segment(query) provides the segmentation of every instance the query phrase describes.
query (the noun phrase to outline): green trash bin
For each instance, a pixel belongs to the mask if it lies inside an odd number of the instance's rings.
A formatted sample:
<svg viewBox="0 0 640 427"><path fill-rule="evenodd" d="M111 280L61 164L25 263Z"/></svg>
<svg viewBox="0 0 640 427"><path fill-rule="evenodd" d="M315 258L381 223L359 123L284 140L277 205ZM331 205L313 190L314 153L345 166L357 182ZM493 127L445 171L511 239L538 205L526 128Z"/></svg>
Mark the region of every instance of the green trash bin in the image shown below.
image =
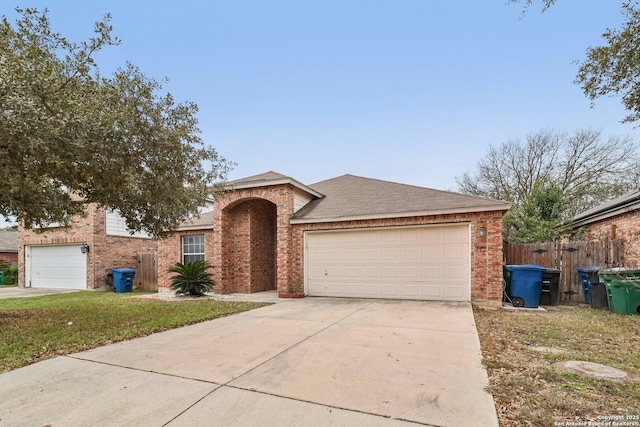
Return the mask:
<svg viewBox="0 0 640 427"><path fill-rule="evenodd" d="M599 273L603 280L607 290L607 295L610 312L620 314L640 314L640 269L615 268L601 270Z"/></svg>
<svg viewBox="0 0 640 427"><path fill-rule="evenodd" d="M5 272L1 271L0 272L0 285L4 285L3 273Z"/></svg>

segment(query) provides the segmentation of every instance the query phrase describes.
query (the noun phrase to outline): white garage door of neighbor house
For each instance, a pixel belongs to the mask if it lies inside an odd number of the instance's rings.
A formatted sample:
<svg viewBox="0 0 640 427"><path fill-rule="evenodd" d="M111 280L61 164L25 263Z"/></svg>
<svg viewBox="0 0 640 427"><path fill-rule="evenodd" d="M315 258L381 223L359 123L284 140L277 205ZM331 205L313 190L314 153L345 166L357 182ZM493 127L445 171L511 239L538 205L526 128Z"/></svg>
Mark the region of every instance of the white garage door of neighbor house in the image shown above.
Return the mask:
<svg viewBox="0 0 640 427"><path fill-rule="evenodd" d="M26 279L27 285L36 288L84 289L87 289L86 278L87 271L86 264L86 254L81 252L81 245L54 245L50 246L31 246L27 248L28 264L28 270Z"/></svg>
<svg viewBox="0 0 640 427"><path fill-rule="evenodd" d="M470 249L468 225L434 226L363 229L347 231L306 232L306 294L312 296L379 298L458 301L470 301Z"/></svg>

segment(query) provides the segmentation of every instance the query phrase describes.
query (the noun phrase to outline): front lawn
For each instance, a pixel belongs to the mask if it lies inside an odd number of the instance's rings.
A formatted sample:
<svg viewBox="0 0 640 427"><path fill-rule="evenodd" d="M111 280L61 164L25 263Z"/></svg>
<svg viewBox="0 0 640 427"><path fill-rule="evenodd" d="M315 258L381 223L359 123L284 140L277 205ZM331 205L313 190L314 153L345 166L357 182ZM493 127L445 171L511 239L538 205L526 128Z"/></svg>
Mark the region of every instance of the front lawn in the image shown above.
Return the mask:
<svg viewBox="0 0 640 427"><path fill-rule="evenodd" d="M640 316L623 316L586 307L559 306L543 312L493 310L473 307L483 354L483 362L488 372L490 383L488 391L493 394L501 426L605 425L612 420L629 424L618 424L640 426L640 327ZM580 375L559 372L553 368L552 363L570 360L590 361L624 370L636 377L635 380L622 382L590 378Z"/></svg>
<svg viewBox="0 0 640 427"><path fill-rule="evenodd" d="M145 298L136 298L130 294L85 291L81 292L33 297L0 299L0 373L56 356L86 350L107 344L147 335L153 333L249 310L268 304L262 303L216 301L207 299L170 302Z"/></svg>

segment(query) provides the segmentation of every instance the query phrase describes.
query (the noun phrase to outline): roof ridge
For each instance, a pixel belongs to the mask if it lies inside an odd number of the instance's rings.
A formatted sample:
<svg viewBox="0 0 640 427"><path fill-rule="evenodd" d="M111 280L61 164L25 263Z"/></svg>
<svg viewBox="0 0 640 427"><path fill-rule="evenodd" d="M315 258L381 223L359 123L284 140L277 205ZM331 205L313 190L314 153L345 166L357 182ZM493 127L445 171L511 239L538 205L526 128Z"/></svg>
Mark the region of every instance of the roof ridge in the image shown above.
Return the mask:
<svg viewBox="0 0 640 427"><path fill-rule="evenodd" d="M479 199L484 201L489 200L506 203L511 203L501 200L483 197L461 193L453 191L437 189L436 188L420 186L419 185L403 183L399 182L367 177L357 175L349 174L345 174L340 176L315 183L309 186L312 187L314 185L337 179L344 177L351 177L373 181L381 182L394 185L399 185L418 189L423 190L428 190L443 193L468 197Z"/></svg>

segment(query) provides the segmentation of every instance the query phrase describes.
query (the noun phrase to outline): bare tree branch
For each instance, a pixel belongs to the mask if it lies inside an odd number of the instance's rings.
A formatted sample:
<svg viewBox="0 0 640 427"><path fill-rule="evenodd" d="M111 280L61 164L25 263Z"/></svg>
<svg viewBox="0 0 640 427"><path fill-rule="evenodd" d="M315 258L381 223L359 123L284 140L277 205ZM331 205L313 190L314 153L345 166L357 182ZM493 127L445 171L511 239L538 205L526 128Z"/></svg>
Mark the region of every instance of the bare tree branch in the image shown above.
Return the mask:
<svg viewBox="0 0 640 427"><path fill-rule="evenodd" d="M638 144L627 137L610 137L605 140L600 131L585 129L577 132L571 136L551 131L542 131L527 136L525 141L512 140L495 147L491 147L485 157L480 160L474 173L466 173L456 179L459 190L463 193L512 201L517 204L528 198L535 184L541 182L548 182L562 189L568 203L566 215L570 217L580 212L637 187L640 175L639 166Z"/></svg>

